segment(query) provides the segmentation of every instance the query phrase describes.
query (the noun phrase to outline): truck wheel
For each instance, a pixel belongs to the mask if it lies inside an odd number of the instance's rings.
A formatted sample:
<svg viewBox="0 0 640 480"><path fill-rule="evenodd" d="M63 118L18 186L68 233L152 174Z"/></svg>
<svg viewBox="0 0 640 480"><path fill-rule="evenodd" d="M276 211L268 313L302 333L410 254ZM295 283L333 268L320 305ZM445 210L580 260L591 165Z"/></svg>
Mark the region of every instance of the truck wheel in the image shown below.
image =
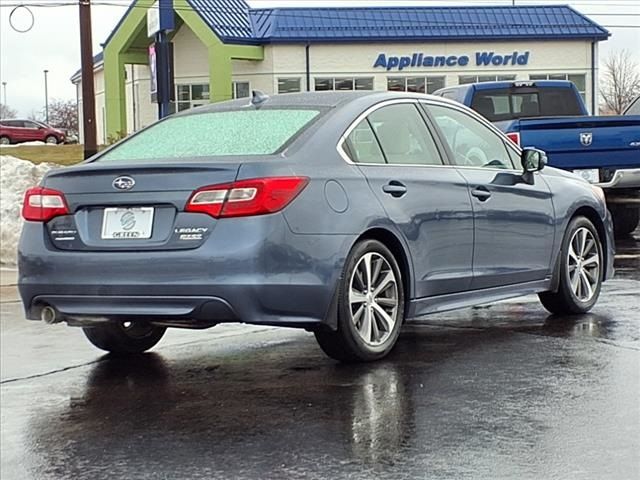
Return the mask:
<svg viewBox="0 0 640 480"><path fill-rule="evenodd" d="M347 258L339 288L338 311L338 327L336 331L321 329L314 332L319 345L328 356L343 362L357 362L378 360L387 355L396 343L404 316L404 294L401 274L396 260L391 252L380 242L373 240L365 240L356 244Z"/></svg>
<svg viewBox="0 0 640 480"><path fill-rule="evenodd" d="M632 233L637 228L640 221L640 208L613 207L610 209L613 219L615 237L621 237L626 236Z"/></svg>
<svg viewBox="0 0 640 480"><path fill-rule="evenodd" d="M130 354L141 353L151 348L157 344L165 333L166 329L161 327L156 327L144 322L137 322L120 321L97 326L83 328L83 331L88 340L96 347L114 354Z"/></svg>
<svg viewBox="0 0 640 480"><path fill-rule="evenodd" d="M557 292L544 292L539 294L539 298L544 307L550 312L556 314L578 314L588 312L595 304L599 296L603 277L603 250L599 236L591 221L584 217L578 216L571 220L566 230L561 249L559 267L559 286Z"/></svg>

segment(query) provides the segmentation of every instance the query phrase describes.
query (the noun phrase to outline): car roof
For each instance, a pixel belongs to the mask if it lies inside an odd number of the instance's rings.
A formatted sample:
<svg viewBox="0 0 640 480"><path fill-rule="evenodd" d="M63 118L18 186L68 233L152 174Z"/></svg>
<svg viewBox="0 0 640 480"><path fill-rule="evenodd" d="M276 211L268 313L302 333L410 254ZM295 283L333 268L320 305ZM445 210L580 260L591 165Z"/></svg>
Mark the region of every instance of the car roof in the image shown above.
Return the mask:
<svg viewBox="0 0 640 480"><path fill-rule="evenodd" d="M445 99L430 95L406 92L373 91L343 91L309 92L278 94L267 97L261 106L269 108L293 108L298 107L308 109L316 108L323 110L337 108L356 101L368 101L375 103L389 99L404 98L425 99L429 98L443 103L447 103ZM202 113L246 109L250 104L249 97L235 100L210 104L185 111L176 115L188 115Z"/></svg>

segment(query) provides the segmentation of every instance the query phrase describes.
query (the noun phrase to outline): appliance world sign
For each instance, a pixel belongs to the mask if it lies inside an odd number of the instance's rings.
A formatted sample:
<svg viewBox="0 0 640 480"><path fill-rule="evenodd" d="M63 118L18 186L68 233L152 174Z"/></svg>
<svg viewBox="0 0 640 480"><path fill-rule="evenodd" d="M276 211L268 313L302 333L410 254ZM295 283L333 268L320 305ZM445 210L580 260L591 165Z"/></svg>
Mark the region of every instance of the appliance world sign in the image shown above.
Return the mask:
<svg viewBox="0 0 640 480"><path fill-rule="evenodd" d="M401 71L407 68L432 67L452 67L459 66L464 67L470 64L471 60L475 60L475 65L480 67L489 66L504 66L527 65L530 57L530 51L522 52L515 51L509 54L497 54L492 51L478 51L472 58L466 55L432 56L421 53L414 53L410 56L388 56L384 53L379 54L374 64L374 68L384 68L388 71L396 69Z"/></svg>

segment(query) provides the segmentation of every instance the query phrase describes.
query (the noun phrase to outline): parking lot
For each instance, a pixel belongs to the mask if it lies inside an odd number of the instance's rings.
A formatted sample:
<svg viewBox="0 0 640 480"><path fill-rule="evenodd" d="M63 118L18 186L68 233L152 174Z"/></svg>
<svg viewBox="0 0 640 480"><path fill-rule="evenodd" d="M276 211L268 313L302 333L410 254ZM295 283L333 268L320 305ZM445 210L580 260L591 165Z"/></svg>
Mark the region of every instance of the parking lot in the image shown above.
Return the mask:
<svg viewBox="0 0 640 480"><path fill-rule="evenodd" d="M634 237L618 244L617 277L606 284L599 303L590 314L569 318L551 318L533 296L484 307L431 316L406 326L395 351L384 361L363 365L340 365L326 358L310 334L292 330L233 325L193 332L171 331L152 352L129 360L111 358L90 347L79 330L25 321L13 286L2 287L2 479L199 478L405 478L634 479L640 477L640 408L640 334L638 313L640 293L640 231ZM4 284L12 283L12 273L4 271Z"/></svg>

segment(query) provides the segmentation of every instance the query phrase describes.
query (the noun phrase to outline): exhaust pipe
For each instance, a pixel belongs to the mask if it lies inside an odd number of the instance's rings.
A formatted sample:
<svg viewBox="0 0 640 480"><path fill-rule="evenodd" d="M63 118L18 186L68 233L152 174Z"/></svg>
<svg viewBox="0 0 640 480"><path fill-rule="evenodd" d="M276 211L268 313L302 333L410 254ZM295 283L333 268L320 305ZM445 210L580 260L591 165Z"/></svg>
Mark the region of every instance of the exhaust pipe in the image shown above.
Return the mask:
<svg viewBox="0 0 640 480"><path fill-rule="evenodd" d="M62 320L58 316L56 310L50 306L45 306L41 311L41 320L48 324L53 324L58 323Z"/></svg>

